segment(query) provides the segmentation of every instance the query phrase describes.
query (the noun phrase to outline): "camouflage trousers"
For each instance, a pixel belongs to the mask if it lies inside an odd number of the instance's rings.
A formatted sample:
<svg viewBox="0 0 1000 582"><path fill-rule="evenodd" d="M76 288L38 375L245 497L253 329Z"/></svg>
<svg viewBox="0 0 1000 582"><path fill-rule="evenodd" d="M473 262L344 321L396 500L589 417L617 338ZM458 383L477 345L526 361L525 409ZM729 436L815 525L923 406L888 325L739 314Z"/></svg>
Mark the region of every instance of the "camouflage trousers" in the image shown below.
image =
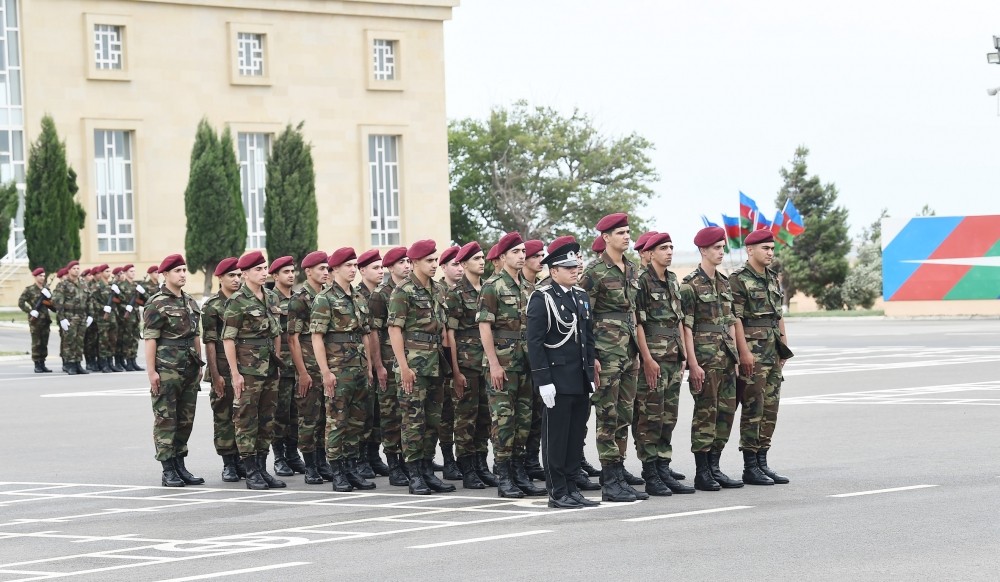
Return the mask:
<svg viewBox="0 0 1000 582"><path fill-rule="evenodd" d="M452 446L455 441L455 428L456 414L454 406L455 395L454 386L454 381L451 377L444 380L444 395L442 405L442 411L441 424L438 431L440 443L444 446Z"/></svg>
<svg viewBox="0 0 1000 582"><path fill-rule="evenodd" d="M193 428L197 399L197 394L200 389L199 367L193 360L189 360L186 365L178 365L165 369L158 361L156 367L160 377L160 393L151 397L154 418L153 427L153 437L156 461L165 461L173 458L186 456L188 451L187 444Z"/></svg>
<svg viewBox="0 0 1000 582"><path fill-rule="evenodd" d="M769 448L776 423L782 378L782 370L778 364L766 364L757 362L754 368L753 374L749 377L740 376L737 381L737 389L741 408L740 429L740 450L756 451Z"/></svg>
<svg viewBox="0 0 1000 582"><path fill-rule="evenodd" d="M61 335L60 356L67 362L77 363L81 361L83 354L83 342L86 331L86 327L85 316L81 314L67 314L66 318L69 320L69 330L62 333Z"/></svg>
<svg viewBox="0 0 1000 582"><path fill-rule="evenodd" d="M461 368L461 373L465 376L467 384L462 398L455 396L452 389L452 398L454 410L454 430L456 457L461 457L481 452L487 452L491 428L490 409L483 376L479 371ZM441 441L445 443L443 435Z"/></svg>
<svg viewBox="0 0 1000 582"><path fill-rule="evenodd" d="M97 325L93 324L87 328L84 337L84 343L83 354L90 360L96 360L99 354L99 341Z"/></svg>
<svg viewBox="0 0 1000 582"><path fill-rule="evenodd" d="M258 376L244 375L244 389L239 398L234 398L234 410L233 417L237 447L242 458L268 453L274 434L274 415L276 410L278 391L278 378L276 374L266 376Z"/></svg>
<svg viewBox="0 0 1000 582"><path fill-rule="evenodd" d="M530 430L532 415L532 395L533 389L528 374L508 371L506 380L503 385L503 390L499 391L494 388L488 376L484 374L483 381L487 386L492 423L491 430L495 460L499 462L523 455Z"/></svg>
<svg viewBox="0 0 1000 582"><path fill-rule="evenodd" d="M383 353L383 364L388 371L387 384L385 390L379 387L378 392L379 421L383 450L389 454L398 454L403 452L401 445L402 415L400 404L400 388L398 376L391 371L394 358L390 355L388 360Z"/></svg>
<svg viewBox="0 0 1000 582"><path fill-rule="evenodd" d="M381 444L382 440L380 416L379 387L377 377L373 377L373 381L369 383L368 390L368 396L366 404L366 419L364 431L362 437L362 442L377 445ZM387 382L391 373L390 371L387 375Z"/></svg>
<svg viewBox="0 0 1000 582"><path fill-rule="evenodd" d="M637 456L643 462L661 458L669 461L672 457L671 439L673 430L676 424L678 411L680 386L683 374L682 369L683 361L665 362L660 361L660 376L655 387L650 388L642 371L638 374L635 404L635 415L632 427Z"/></svg>
<svg viewBox="0 0 1000 582"><path fill-rule="evenodd" d="M530 456L539 452L541 447L541 441L544 404L538 391L532 388L532 413L528 436L526 440L526 451Z"/></svg>
<svg viewBox="0 0 1000 582"><path fill-rule="evenodd" d="M29 327L31 340L31 356L33 361L42 361L46 359L48 355L48 347L51 325L51 320L37 320L30 323Z"/></svg>
<svg viewBox="0 0 1000 582"><path fill-rule="evenodd" d="M735 370L731 368L705 368L705 378L701 392L696 394L692 391L694 410L691 430L692 452L722 451L729 439L736 412L736 383Z"/></svg>
<svg viewBox="0 0 1000 582"><path fill-rule="evenodd" d="M278 383L278 392L275 416L274 438L279 439L291 438L297 441L298 427L298 419L297 408L293 396L296 389L295 377L280 376Z"/></svg>
<svg viewBox="0 0 1000 582"><path fill-rule="evenodd" d="M224 386L224 392L222 396L218 396L213 388L210 392L210 404L213 411L213 440L215 449L218 455L235 455L239 452L236 446L236 437L233 419L233 406L234 394L231 375L223 372Z"/></svg>
<svg viewBox="0 0 1000 582"><path fill-rule="evenodd" d="M102 358L110 358L117 354L118 331L118 326L114 314L102 314L96 317L95 324L98 330L99 352L98 356Z"/></svg>
<svg viewBox="0 0 1000 582"><path fill-rule="evenodd" d="M632 423L637 386L638 362L634 354L627 357L598 357L601 365L600 383L590 398L595 406L596 425L597 431L596 439L598 453L602 466L624 461L626 457L627 435Z"/></svg>
<svg viewBox="0 0 1000 582"><path fill-rule="evenodd" d="M118 337L116 353L122 355L126 358L136 358L138 355L138 344L140 339L139 312L136 310L127 317L120 317L118 320Z"/></svg>
<svg viewBox="0 0 1000 582"><path fill-rule="evenodd" d="M326 455L329 460L334 461L357 458L365 424L366 409L368 398L368 389L367 367L350 366L338 369L334 371L337 380L333 396L326 396L326 422L327 428Z"/></svg>
<svg viewBox="0 0 1000 582"><path fill-rule="evenodd" d="M420 460L434 458L438 429L440 425L444 388L441 378L417 375L411 393L406 394L401 385L401 378L397 375L399 409L401 413L401 447L405 462L414 462Z"/></svg>
<svg viewBox="0 0 1000 582"><path fill-rule="evenodd" d="M298 428L297 432L298 448L304 453L314 452L321 444L324 449L327 441L326 426L325 397L323 393L322 375L317 371L310 370L309 373L313 383L303 397L298 396L296 385L294 399L298 415Z"/></svg>

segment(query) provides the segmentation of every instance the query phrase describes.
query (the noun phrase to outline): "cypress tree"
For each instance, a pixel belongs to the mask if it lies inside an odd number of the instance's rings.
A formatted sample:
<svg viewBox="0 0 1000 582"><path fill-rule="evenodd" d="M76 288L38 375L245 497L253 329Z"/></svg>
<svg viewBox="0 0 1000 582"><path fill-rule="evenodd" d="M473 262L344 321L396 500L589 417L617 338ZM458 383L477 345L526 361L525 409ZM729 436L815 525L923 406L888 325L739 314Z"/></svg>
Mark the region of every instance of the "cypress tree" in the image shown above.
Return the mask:
<svg viewBox="0 0 1000 582"><path fill-rule="evenodd" d="M264 219L267 251L270 260L289 254L298 261L318 246L318 213L315 190L315 175L310 145L306 142L302 133L303 123L294 128L289 124L274 142L267 163L266 199Z"/></svg>

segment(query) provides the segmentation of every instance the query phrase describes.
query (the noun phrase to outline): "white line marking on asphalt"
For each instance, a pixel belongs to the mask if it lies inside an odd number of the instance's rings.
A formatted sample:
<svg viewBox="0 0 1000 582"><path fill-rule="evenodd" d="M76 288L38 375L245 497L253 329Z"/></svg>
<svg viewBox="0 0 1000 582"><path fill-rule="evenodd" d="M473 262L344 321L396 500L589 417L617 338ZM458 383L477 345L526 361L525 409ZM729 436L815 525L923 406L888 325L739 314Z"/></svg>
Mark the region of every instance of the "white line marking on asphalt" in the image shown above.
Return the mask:
<svg viewBox="0 0 1000 582"><path fill-rule="evenodd" d="M901 487L866 491L841 494L830 495L827 497L840 498L869 495L895 492L937 487L940 485L928 484L918 485Z"/></svg>
<svg viewBox="0 0 1000 582"><path fill-rule="evenodd" d="M163 582L183 582L237 575L241 574L271 570L282 568L307 565L311 562L290 562L286 563L236 570L225 571L179 578L174 578L160 581Z"/></svg>
<svg viewBox="0 0 1000 582"><path fill-rule="evenodd" d="M648 516L637 518L622 519L625 522L641 522L655 520L689 516L731 511L753 508L755 506L731 506L725 507L667 514Z"/></svg>
<svg viewBox="0 0 1000 582"><path fill-rule="evenodd" d="M552 530L534 530L532 531L508 534L460 540L413 546L408 547L411 549L428 549L432 548L473 543L526 536L542 534L548 533L552 533Z"/></svg>

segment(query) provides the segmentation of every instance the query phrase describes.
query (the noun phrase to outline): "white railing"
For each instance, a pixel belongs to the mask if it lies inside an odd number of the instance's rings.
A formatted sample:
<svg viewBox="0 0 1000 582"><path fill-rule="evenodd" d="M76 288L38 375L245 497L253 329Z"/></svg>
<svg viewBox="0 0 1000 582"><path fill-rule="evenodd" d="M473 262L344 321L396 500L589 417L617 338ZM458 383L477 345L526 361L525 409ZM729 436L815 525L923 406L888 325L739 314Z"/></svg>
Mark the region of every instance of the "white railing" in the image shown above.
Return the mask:
<svg viewBox="0 0 1000 582"><path fill-rule="evenodd" d="M26 240L23 240L15 246L13 250L6 255L0 258L0 285L8 280L24 267L27 261L26 244Z"/></svg>

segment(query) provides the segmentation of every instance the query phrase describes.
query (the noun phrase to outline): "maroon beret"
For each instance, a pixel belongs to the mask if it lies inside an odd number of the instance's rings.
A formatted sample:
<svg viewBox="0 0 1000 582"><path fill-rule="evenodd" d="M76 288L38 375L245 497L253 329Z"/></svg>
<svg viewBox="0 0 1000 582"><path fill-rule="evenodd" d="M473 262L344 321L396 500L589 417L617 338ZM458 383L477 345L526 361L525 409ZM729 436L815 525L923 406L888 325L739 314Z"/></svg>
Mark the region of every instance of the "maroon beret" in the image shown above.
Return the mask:
<svg viewBox="0 0 1000 582"><path fill-rule="evenodd" d="M439 263L443 265L455 260L457 257L461 247L457 246L451 246L442 252L439 258Z"/></svg>
<svg viewBox="0 0 1000 582"><path fill-rule="evenodd" d="M239 260L235 257L228 257L219 262L214 271L214 276L219 277L233 271L238 270L237 264Z"/></svg>
<svg viewBox="0 0 1000 582"><path fill-rule="evenodd" d="M134 268L134 265L132 264L127 264L121 267L121 272L125 272L129 270Z"/></svg>
<svg viewBox="0 0 1000 582"><path fill-rule="evenodd" d="M456 257L459 262L464 262L470 259L482 251L481 247L478 242L472 241L461 247Z"/></svg>
<svg viewBox="0 0 1000 582"><path fill-rule="evenodd" d="M614 213L604 217L596 224L595 229L602 233L616 229L621 227L628 226L628 215L625 213Z"/></svg>
<svg viewBox="0 0 1000 582"><path fill-rule="evenodd" d="M300 265L302 269L314 267L323 263L328 263L329 257L324 251L313 251L305 256Z"/></svg>
<svg viewBox="0 0 1000 582"><path fill-rule="evenodd" d="M45 269L42 267L38 267L32 271L32 276L37 276L41 274L45 273Z"/></svg>
<svg viewBox="0 0 1000 582"><path fill-rule="evenodd" d="M407 247L396 247L389 250L385 255L382 262L384 267L390 267L407 256Z"/></svg>
<svg viewBox="0 0 1000 582"><path fill-rule="evenodd" d="M664 232L665 233L656 233L652 235L645 241L645 245L643 246L643 250L650 251L663 244L669 242L673 242L669 234Z"/></svg>
<svg viewBox="0 0 1000 582"><path fill-rule="evenodd" d="M412 243L407 251L407 257L413 260L418 260L428 256L436 251L436 244L433 240L425 239Z"/></svg>
<svg viewBox="0 0 1000 582"><path fill-rule="evenodd" d="M705 227L698 231L693 241L696 246L700 248L709 247L723 240L726 238L726 231L721 227L713 226L715 227Z"/></svg>
<svg viewBox="0 0 1000 582"><path fill-rule="evenodd" d="M288 266L294 266L294 258L291 256L284 256L276 259L272 262L268 270L269 274L276 274L282 269Z"/></svg>
<svg viewBox="0 0 1000 582"><path fill-rule="evenodd" d="M746 237L744 243L746 246L764 243L767 242L774 242L774 235L770 229L760 229L752 232Z"/></svg>
<svg viewBox="0 0 1000 582"><path fill-rule="evenodd" d="M154 265L151 265L151 266L147 268L147 274L151 274L159 272L158 271L158 266Z"/></svg>
<svg viewBox="0 0 1000 582"><path fill-rule="evenodd" d="M490 261L497 260L499 252L497 252L498 246L494 244L487 253L485 258Z"/></svg>
<svg viewBox="0 0 1000 582"><path fill-rule="evenodd" d="M173 269L186 264L185 260L181 254L173 254L164 258L158 268L158 273L165 273L170 271Z"/></svg>
<svg viewBox="0 0 1000 582"><path fill-rule="evenodd" d="M523 244L523 240L519 232L513 231L503 236L497 244L496 246L497 252L496 250L497 257L505 253L516 246Z"/></svg>
<svg viewBox="0 0 1000 582"><path fill-rule="evenodd" d="M245 254L238 260L237 267L242 270L247 270L262 264L266 264L266 259L261 251L252 251Z"/></svg>
<svg viewBox="0 0 1000 582"><path fill-rule="evenodd" d="M57 271L57 277L61 278L65 277L67 273L67 269L63 268L62 268Z"/></svg>
<svg viewBox="0 0 1000 582"><path fill-rule="evenodd" d="M556 254L563 246L575 244L578 251L580 246L576 242L574 236L563 236L557 238L550 243L547 250L548 254Z"/></svg>
<svg viewBox="0 0 1000 582"><path fill-rule="evenodd" d="M356 251L351 247L341 247L330 254L328 261L330 267L336 267L348 262L346 261L357 259Z"/></svg>
<svg viewBox="0 0 1000 582"><path fill-rule="evenodd" d="M65 267L66 271L68 272L72 267L80 265L78 260L73 260L68 263Z"/></svg>
<svg viewBox="0 0 1000 582"><path fill-rule="evenodd" d="M649 231L639 236L637 240L634 245L634 250L640 252L645 250L646 244L650 237L658 233L655 231Z"/></svg>
<svg viewBox="0 0 1000 582"><path fill-rule="evenodd" d="M542 252L545 248L545 244L543 241L536 239L532 239L524 242L525 246L525 251L526 257L530 257Z"/></svg>
<svg viewBox="0 0 1000 582"><path fill-rule="evenodd" d="M83 277L93 274L91 269L85 269L81 271L80 276ZM57 275L58 277L58 272Z"/></svg>
<svg viewBox="0 0 1000 582"><path fill-rule="evenodd" d="M123 269L121 268L123 267L116 267L112 270L112 274L115 275L117 275L121 273Z"/></svg>
<svg viewBox="0 0 1000 582"><path fill-rule="evenodd" d="M606 243L601 236L596 237L591 246L592 251L599 254L603 253L606 249Z"/></svg>
<svg viewBox="0 0 1000 582"><path fill-rule="evenodd" d="M104 271L109 269L109 265L105 264L102 264L91 268L91 272L95 274L101 273ZM70 269L66 268L67 272Z"/></svg>
<svg viewBox="0 0 1000 582"><path fill-rule="evenodd" d="M364 267L370 265L370 264L381 260L382 258L378 249L370 249L361 254L358 258L358 267Z"/></svg>

